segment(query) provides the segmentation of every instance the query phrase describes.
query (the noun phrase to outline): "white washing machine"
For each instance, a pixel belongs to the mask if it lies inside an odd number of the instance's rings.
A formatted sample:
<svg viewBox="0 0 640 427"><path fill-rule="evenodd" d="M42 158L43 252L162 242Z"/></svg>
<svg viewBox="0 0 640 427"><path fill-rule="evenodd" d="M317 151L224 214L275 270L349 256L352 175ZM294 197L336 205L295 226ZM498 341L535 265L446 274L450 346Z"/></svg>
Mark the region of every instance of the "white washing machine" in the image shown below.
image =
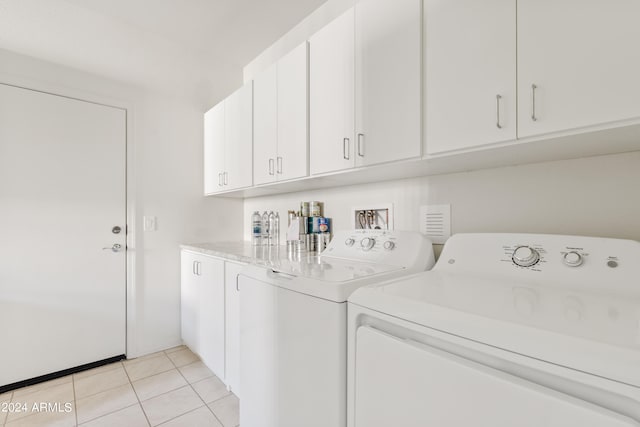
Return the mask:
<svg viewBox="0 0 640 427"><path fill-rule="evenodd" d="M286 257L273 260L270 266L249 266L239 275L238 284L240 295L240 382L242 393L240 405L240 422L243 427L346 427L347 298L358 287L395 278L431 268L435 262L431 242L419 233L394 231L360 230L338 233L321 255L303 256L295 261Z"/></svg>
<svg viewBox="0 0 640 427"><path fill-rule="evenodd" d="M634 241L570 236L512 234L458 234L448 241L436 265L432 270L378 286L359 288L349 299L348 318L349 336L348 427L470 427L619 427L640 426L640 243Z"/></svg>

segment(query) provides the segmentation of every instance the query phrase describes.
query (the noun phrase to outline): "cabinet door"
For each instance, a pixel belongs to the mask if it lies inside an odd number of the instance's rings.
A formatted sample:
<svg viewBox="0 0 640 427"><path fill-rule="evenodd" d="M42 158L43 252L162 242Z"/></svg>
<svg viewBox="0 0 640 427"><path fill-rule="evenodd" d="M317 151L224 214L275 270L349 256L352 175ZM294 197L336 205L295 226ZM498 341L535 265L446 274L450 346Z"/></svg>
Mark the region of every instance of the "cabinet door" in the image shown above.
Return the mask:
<svg viewBox="0 0 640 427"><path fill-rule="evenodd" d="M254 139L253 158L254 184L258 185L268 183L275 181L276 177L277 137L278 139L277 120L278 116L277 111L277 66L274 64L267 69L254 79Z"/></svg>
<svg viewBox="0 0 640 427"><path fill-rule="evenodd" d="M524 137L580 128L640 117L640 57L638 53L640 2L633 0L592 0L586 1L518 0L518 137Z"/></svg>
<svg viewBox="0 0 640 427"><path fill-rule="evenodd" d="M181 328L182 342L186 345L193 351L199 353L198 342L198 333L199 323L198 318L199 314L198 279L197 272L196 255L182 250L181 255Z"/></svg>
<svg viewBox="0 0 640 427"><path fill-rule="evenodd" d="M421 156L421 42L422 0L359 0L355 6L355 35L356 41L355 58L356 81L355 85L356 115L356 166L363 166Z"/></svg>
<svg viewBox="0 0 640 427"><path fill-rule="evenodd" d="M279 60L277 64L277 85L278 89L277 104L278 141L276 165L277 180L286 180L304 177L309 175L308 156L308 55L307 41Z"/></svg>
<svg viewBox="0 0 640 427"><path fill-rule="evenodd" d="M205 113L204 118L204 191L205 195L215 193L223 190L223 177L225 157L224 144L225 146L225 107L223 101Z"/></svg>
<svg viewBox="0 0 640 427"><path fill-rule="evenodd" d="M253 152L253 83L248 83L228 97L225 101L225 170L226 174L224 178L225 190L229 190L250 187L253 182Z"/></svg>
<svg viewBox="0 0 640 427"><path fill-rule="evenodd" d="M354 42L354 12L353 7L312 36L309 41L310 150L310 171L312 175L351 168L355 165L354 152Z"/></svg>
<svg viewBox="0 0 640 427"><path fill-rule="evenodd" d="M200 279L198 296L199 312L198 343L198 353L205 365L211 369L219 378L224 378L225 374L225 284L224 261L206 256L201 256L197 259L200 263L198 274Z"/></svg>
<svg viewBox="0 0 640 427"><path fill-rule="evenodd" d="M488 144L516 140L516 0L492 0L480 2L472 0L425 0L425 30L426 34L425 61L426 89L425 116L426 136L425 147L428 155Z"/></svg>
<svg viewBox="0 0 640 427"><path fill-rule="evenodd" d="M237 285L238 276L245 265L226 262L225 265L225 368L225 383L235 395L241 398L240 389L240 353L239 349L240 343L240 297Z"/></svg>

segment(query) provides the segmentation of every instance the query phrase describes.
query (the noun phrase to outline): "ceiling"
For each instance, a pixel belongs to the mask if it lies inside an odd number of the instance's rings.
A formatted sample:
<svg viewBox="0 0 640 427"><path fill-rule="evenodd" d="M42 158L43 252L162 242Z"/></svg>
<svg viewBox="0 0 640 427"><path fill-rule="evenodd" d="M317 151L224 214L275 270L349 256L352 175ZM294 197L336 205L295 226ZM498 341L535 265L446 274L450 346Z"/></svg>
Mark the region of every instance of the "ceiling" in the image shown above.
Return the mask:
<svg viewBox="0 0 640 427"><path fill-rule="evenodd" d="M114 79L183 95L218 100L242 84L242 67L327 0L0 0L0 48L43 59Z"/></svg>

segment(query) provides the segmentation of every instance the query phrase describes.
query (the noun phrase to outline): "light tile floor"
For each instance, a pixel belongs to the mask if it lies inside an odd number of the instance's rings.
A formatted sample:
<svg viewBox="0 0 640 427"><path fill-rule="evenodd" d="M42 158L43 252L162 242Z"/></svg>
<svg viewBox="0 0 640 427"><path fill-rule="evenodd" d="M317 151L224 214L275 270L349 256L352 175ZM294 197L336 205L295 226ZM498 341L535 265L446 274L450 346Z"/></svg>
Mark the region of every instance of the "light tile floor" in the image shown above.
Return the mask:
<svg viewBox="0 0 640 427"><path fill-rule="evenodd" d="M115 363L10 392L0 395L0 426L13 427L23 426L36 427L44 426L59 427L76 426L99 427L121 426L132 427L144 426L183 427L235 427L239 425L239 403L236 396L226 390L226 386L185 345L139 358Z"/></svg>

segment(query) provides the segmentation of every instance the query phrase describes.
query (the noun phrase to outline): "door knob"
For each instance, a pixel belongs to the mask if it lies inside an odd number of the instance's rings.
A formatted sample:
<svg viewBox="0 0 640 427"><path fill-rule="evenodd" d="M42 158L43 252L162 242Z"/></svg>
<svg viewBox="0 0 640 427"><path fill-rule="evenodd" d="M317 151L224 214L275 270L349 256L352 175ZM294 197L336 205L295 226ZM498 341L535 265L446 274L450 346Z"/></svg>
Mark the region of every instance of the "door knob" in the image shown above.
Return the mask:
<svg viewBox="0 0 640 427"><path fill-rule="evenodd" d="M123 245L115 243L117 244L114 244L110 247L101 248L104 250L110 250L115 253L115 252L119 252L119 250L123 247L121 246Z"/></svg>

